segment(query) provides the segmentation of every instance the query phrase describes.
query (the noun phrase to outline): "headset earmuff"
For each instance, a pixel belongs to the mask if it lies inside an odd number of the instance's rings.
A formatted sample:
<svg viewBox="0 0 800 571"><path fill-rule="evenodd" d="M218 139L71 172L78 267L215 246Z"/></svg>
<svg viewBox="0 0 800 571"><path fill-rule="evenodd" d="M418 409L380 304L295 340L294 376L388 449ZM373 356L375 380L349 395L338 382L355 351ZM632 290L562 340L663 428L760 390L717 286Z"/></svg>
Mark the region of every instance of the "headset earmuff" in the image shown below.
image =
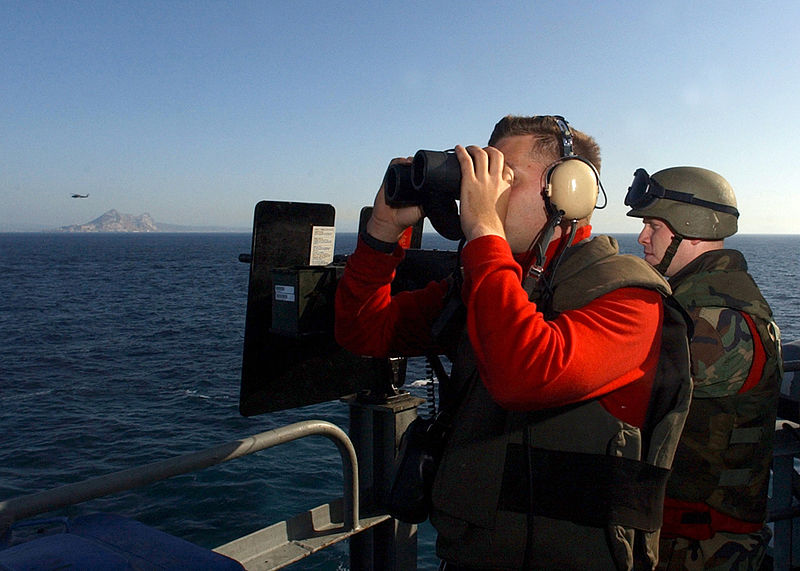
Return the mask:
<svg viewBox="0 0 800 571"><path fill-rule="evenodd" d="M562 116L553 116L561 131L562 137L562 157L552 164L546 169L543 186L545 199L551 214L557 214L561 211L563 219L572 220L579 220L590 215L596 206L599 193L602 188L598 172L591 162L574 154L572 134L567 122Z"/></svg>
<svg viewBox="0 0 800 571"><path fill-rule="evenodd" d="M596 206L600 188L599 176L591 163L577 156L563 158L549 167L547 171L544 192L550 208L554 212L561 211L563 219L572 220L579 220L589 216Z"/></svg>

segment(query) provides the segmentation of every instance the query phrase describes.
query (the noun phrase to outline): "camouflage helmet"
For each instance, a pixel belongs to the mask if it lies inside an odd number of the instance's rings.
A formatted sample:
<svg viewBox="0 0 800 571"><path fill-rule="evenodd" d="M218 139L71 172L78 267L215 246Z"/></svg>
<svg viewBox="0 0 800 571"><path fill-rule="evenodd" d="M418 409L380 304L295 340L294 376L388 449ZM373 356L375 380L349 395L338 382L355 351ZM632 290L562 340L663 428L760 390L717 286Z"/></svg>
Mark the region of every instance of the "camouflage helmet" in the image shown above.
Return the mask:
<svg viewBox="0 0 800 571"><path fill-rule="evenodd" d="M625 204L633 208L626 214L632 217L661 219L667 223L675 234L692 239L719 240L737 233L738 211L734 191L728 182L719 174L703 168L682 166L664 169L650 176L641 168L634 173L634 180L625 199Z"/></svg>

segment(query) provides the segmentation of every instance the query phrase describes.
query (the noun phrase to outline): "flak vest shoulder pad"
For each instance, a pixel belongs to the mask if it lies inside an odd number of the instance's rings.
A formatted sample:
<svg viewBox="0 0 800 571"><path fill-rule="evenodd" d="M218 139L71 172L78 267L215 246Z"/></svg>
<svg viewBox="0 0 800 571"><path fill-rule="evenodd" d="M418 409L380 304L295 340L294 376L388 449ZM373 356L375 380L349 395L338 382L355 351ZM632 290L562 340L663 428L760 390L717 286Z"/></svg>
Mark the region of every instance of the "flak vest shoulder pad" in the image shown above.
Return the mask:
<svg viewBox="0 0 800 571"><path fill-rule="evenodd" d="M556 313L582 307L605 294L623 287L640 287L657 291L664 296L671 295L671 289L667 281L645 261L635 256L619 254L617 242L612 236L598 236L585 243L568 250L564 260L558 267L552 280L553 292L551 308ZM563 288L558 286L568 281L569 286Z"/></svg>

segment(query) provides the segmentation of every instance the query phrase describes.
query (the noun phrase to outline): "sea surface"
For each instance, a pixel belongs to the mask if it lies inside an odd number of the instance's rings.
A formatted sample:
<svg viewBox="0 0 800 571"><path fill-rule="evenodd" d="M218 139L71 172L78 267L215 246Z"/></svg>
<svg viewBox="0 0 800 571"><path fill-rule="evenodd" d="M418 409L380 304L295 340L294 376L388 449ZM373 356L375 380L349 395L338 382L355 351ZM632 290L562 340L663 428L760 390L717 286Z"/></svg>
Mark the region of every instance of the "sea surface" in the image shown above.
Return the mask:
<svg viewBox="0 0 800 571"><path fill-rule="evenodd" d="M238 261L238 254L250 252L250 234L0 234L0 500L34 492L216 445L308 418L323 419L348 429L347 406L339 401L246 418L239 415L238 403L249 266ZM334 446L324 437L310 437L199 472L85 503L57 513L72 516L97 511L110 511L131 517L209 548L342 496L341 460ZM751 271L773 309L785 341L800 339L800 236L749 235L732 237L727 244L744 252ZM346 544L339 544L294 565L290 569L348 570ZM435 570L434 532L427 523L420 527L419 569ZM422 247L454 250L454 243L426 234ZM355 234L338 234L336 253L352 252ZM634 235L619 235L622 252L641 254ZM416 360L409 365L408 384L424 377L424 365Z"/></svg>

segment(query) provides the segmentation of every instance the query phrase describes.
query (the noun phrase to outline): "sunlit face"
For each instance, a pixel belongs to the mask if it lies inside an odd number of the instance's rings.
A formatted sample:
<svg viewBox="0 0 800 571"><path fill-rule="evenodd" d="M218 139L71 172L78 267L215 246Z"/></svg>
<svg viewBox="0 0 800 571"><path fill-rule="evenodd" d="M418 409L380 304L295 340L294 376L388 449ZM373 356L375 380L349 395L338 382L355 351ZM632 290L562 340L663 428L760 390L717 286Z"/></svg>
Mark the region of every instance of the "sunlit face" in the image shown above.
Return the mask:
<svg viewBox="0 0 800 571"><path fill-rule="evenodd" d="M532 240L548 221L544 198L542 194L542 175L547 165L537 161L530 156L533 143L533 135L521 135L503 138L494 145L498 149L504 154L506 164L510 166L514 173L513 183L510 190L508 208L504 222L506 237L513 253L522 253L528 250Z"/></svg>
<svg viewBox="0 0 800 571"><path fill-rule="evenodd" d="M643 228L638 237L638 243L642 245L644 249L644 260L654 266L660 262L674 235L670 228L664 221L653 218L643 218Z"/></svg>
<svg viewBox="0 0 800 571"><path fill-rule="evenodd" d="M660 262L675 235L667 223L659 219L647 217L643 219L644 229L639 233L638 241L644 248L644 255L647 262L654 266ZM696 258L706 252L716 250L724 247L724 240L708 240L688 238L684 238L680 243L664 275L670 277L676 274Z"/></svg>
<svg viewBox="0 0 800 571"><path fill-rule="evenodd" d="M664 220L653 218L643 218L644 226L638 237L638 242L644 247L644 260L654 266L661 261L675 234ZM695 248L699 240L683 240L676 251L664 275L670 277L681 269L697 255Z"/></svg>

